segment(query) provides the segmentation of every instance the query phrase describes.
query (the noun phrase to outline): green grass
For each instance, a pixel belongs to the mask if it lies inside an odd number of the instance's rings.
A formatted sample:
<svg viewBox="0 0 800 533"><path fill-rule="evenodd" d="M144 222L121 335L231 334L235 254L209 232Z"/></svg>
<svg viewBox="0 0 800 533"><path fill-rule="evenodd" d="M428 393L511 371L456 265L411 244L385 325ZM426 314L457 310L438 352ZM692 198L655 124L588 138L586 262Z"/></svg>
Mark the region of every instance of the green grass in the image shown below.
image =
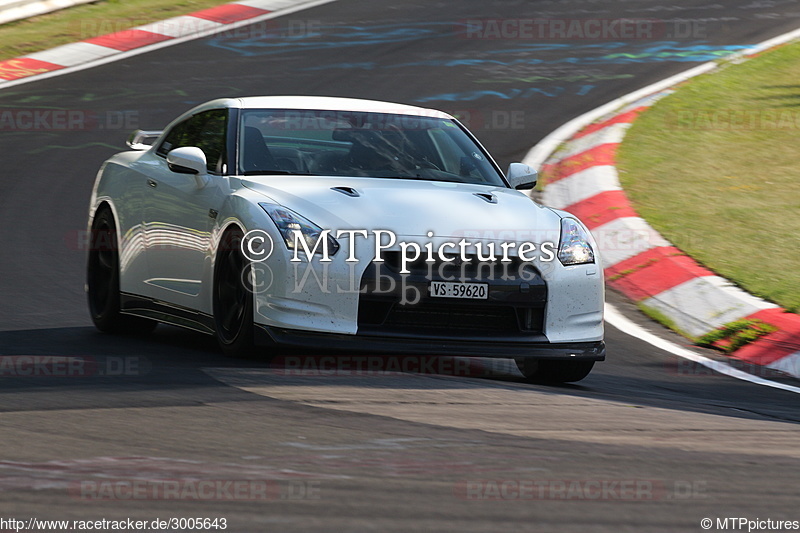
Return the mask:
<svg viewBox="0 0 800 533"><path fill-rule="evenodd" d="M90 4L86 4L23 20L0 25L0 60L8 59L70 43L189 13L229 2L224 0L172 0L168 2L161 0L101 0Z"/></svg>
<svg viewBox="0 0 800 533"><path fill-rule="evenodd" d="M710 347L717 347L728 353L734 352L743 346L752 342L763 336L771 333L777 331L777 327L765 323L759 320L751 320L743 319L728 323L721 327L702 336L696 340L697 344Z"/></svg>
<svg viewBox="0 0 800 533"><path fill-rule="evenodd" d="M791 44L739 64L730 64L720 71L692 80L645 112L633 125L617 155L622 184L638 212L671 242L709 268L753 294L774 302L792 311L800 311L800 44Z"/></svg>

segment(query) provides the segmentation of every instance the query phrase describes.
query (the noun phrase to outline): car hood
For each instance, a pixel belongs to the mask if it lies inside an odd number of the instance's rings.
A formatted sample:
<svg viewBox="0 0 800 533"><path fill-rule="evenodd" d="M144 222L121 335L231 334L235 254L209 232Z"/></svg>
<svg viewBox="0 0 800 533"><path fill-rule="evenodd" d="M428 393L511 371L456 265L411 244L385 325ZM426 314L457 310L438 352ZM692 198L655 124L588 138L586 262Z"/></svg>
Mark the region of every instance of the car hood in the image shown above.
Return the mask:
<svg viewBox="0 0 800 533"><path fill-rule="evenodd" d="M521 192L506 188L458 183L403 179L300 176L269 176L241 179L244 186L265 196L265 201L282 205L309 219L324 229L338 230L343 229L389 230L397 235L412 236L423 236L432 231L436 237L469 237L492 240L505 240L541 242L560 230L560 216L548 209L541 207Z"/></svg>

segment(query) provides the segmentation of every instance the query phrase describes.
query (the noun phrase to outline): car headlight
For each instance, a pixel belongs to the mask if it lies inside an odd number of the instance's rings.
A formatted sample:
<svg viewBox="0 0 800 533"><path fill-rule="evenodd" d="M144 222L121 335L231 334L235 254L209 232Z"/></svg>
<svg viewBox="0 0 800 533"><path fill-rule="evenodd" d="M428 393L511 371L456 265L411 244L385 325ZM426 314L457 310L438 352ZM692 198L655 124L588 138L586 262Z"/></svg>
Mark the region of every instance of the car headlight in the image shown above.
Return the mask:
<svg viewBox="0 0 800 533"><path fill-rule="evenodd" d="M558 255L559 259L564 266L592 263L595 261L594 254L591 243L591 239L584 227L576 220L571 218L563 218L561 221L561 234Z"/></svg>
<svg viewBox="0 0 800 533"><path fill-rule="evenodd" d="M296 233L299 233L301 238L305 240L308 250L314 250L315 254L323 255L323 246L316 246L319 238L324 232L321 228L306 218L280 205L265 203L259 203L275 224L282 236L284 243L289 250L295 250ZM340 247L339 243L327 232L328 244L328 255L335 255Z"/></svg>

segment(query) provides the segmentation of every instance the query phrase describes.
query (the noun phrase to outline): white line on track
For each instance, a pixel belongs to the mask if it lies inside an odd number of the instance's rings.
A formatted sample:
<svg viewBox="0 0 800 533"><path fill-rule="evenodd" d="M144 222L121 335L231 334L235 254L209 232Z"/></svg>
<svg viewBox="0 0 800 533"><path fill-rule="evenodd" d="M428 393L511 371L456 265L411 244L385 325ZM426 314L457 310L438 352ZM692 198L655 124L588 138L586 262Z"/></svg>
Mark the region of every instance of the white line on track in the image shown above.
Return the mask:
<svg viewBox="0 0 800 533"><path fill-rule="evenodd" d="M680 357L700 364L718 373L749 382L795 393L800 393L800 387L790 385L765 379L734 368L723 362L711 359L658 336L646 330L625 316L613 305L606 303L605 308L605 321L624 333L646 342L662 350Z"/></svg>

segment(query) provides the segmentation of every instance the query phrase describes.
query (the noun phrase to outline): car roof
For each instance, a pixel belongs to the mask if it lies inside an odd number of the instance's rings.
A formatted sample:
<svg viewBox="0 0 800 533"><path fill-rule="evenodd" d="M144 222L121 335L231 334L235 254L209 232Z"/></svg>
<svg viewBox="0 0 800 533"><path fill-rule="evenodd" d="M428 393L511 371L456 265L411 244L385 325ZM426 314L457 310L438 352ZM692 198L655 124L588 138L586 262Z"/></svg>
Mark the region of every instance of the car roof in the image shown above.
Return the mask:
<svg viewBox="0 0 800 533"><path fill-rule="evenodd" d="M335 97L305 96L287 96L258 96L223 99L217 100L204 104L202 108L224 106L245 109L297 109L335 111L347 111L396 114L448 119L454 118L446 113L436 110L396 103L372 100Z"/></svg>

